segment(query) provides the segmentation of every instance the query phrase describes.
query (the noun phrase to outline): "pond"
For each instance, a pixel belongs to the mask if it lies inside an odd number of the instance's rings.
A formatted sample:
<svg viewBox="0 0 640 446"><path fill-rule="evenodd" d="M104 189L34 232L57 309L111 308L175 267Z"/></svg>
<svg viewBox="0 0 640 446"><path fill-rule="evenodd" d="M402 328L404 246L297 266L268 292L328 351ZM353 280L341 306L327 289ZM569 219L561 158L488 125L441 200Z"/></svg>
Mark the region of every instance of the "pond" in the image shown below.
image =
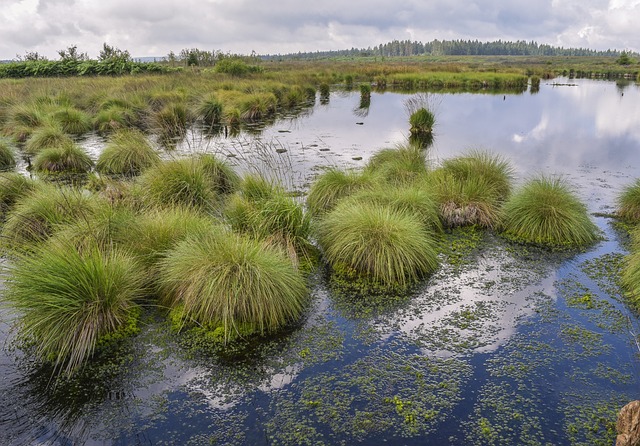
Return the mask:
<svg viewBox="0 0 640 446"><path fill-rule="evenodd" d="M302 324L274 338L251 346L240 355L194 357L167 331L165 323L149 316L140 335L116 359L108 358L88 368L82 377L52 387L47 371L36 368L13 346L9 312L1 313L0 334L4 340L0 360L0 443L8 445L91 445L328 444L611 445L616 412L627 402L637 398L640 385L640 321L624 304L615 276L626 251L627 236L604 215L613 211L620 189L640 176L640 106L640 87L593 80L553 79L534 94L431 94L437 121L430 157L434 164L470 149L485 149L502 155L513 164L518 182L538 173L563 175L573 185L603 233L603 240L583 253L547 253L513 246L491 234L478 235L477 248L464 251L459 263L445 265L407 297L373 309L332 287L321 270L313 277L313 304ZM362 167L375 151L407 141L408 117L403 106L409 95L389 92L372 93L370 108L359 108L359 92L332 92L328 102L259 130L209 139L193 130L175 152L208 151L226 155L232 163L283 169L279 174L295 188L303 190L322 166ZM100 151L100 140L88 139L87 147Z"/></svg>

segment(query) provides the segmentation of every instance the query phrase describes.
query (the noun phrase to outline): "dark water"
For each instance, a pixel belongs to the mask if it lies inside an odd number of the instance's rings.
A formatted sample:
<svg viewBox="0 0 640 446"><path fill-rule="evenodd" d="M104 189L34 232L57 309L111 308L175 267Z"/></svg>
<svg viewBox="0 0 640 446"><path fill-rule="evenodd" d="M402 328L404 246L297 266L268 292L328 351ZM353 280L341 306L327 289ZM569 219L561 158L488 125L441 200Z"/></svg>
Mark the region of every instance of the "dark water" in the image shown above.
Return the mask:
<svg viewBox="0 0 640 446"><path fill-rule="evenodd" d="M133 445L282 444L587 445L612 444L611 424L619 407L637 397L640 386L640 351L635 341L640 324L625 306L612 274L625 252L625 235L616 231L608 218L593 216L605 239L584 253L544 254L514 249L490 234L483 239L480 250L461 266L445 265L407 300L380 314L370 315L332 291L320 273L315 281L313 305L303 325L273 340L256 345L244 355L232 358L191 358L178 347L161 322L148 320L141 334L118 361L108 359L86 371L86 377L53 387L46 372L33 367L11 346L10 315L5 311L0 322L4 346L0 359L0 445ZM443 94L433 96L437 119L436 135L431 154L434 163L476 147L504 155L514 165L519 182L536 173L564 174L592 212L610 212L622 187L640 176L637 160L640 153L640 89L634 84L624 87L608 82L563 79L554 81L575 86L543 84L536 95ZM282 167L282 176L302 190L321 165L363 166L374 151L406 141L409 120L402 105L409 95L373 93L369 110L359 109L359 94L333 93L329 102L292 119L283 119L256 135L208 139L193 131L177 149L177 153L206 150L228 155L233 163ZM89 140L86 145L100 151L100 140Z"/></svg>

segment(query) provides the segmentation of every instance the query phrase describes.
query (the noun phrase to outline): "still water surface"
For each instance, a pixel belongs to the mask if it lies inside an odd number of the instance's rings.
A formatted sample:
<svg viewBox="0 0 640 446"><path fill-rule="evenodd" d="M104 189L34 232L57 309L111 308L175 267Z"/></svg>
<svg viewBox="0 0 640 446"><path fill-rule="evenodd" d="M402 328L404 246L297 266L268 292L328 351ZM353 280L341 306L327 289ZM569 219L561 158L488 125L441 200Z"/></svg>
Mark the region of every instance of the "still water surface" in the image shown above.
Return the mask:
<svg viewBox="0 0 640 446"><path fill-rule="evenodd" d="M626 251L624 234L615 230L607 217L593 216L605 239L584 253L543 255L512 248L493 235L486 235L479 253L462 266L445 265L409 298L380 313L369 314L330 288L322 273L314 280L313 305L302 327L256 346L240 358L191 358L184 354L161 322L149 321L122 364L110 364L91 370L92 377L51 388L47 375L36 369L12 347L9 315L5 312L0 320L0 336L5 339L0 357L0 445L130 445L281 444L520 444L543 445L612 444L611 422L620 406L639 396L640 362L634 336L640 332L639 320L623 305L619 289L605 268L615 265ZM640 176L640 87L599 81L558 79L543 85L537 95L435 94L437 130L430 156L434 164L470 149L484 149L504 155L514 166L518 182L538 173L565 175L592 213L611 213L620 190ZM266 155L265 166L280 163L293 186L303 190L322 165L361 167L376 150L406 142L409 119L403 107L408 94L373 93L369 109L359 109L359 94L335 92L328 102L292 119L282 119L260 133L207 139L193 131L178 148L178 152L209 151L229 155L234 164ZM87 143L94 152L101 148L99 139Z"/></svg>

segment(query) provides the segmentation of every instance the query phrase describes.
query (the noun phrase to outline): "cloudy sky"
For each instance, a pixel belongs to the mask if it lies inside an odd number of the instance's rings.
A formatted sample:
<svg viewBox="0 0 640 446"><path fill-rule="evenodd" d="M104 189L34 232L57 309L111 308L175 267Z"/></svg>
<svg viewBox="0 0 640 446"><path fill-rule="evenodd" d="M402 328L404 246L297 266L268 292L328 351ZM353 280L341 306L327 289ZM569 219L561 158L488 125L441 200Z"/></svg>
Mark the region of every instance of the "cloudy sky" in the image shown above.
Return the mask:
<svg viewBox="0 0 640 446"><path fill-rule="evenodd" d="M12 59L29 51L36 51L50 58L57 58L57 51L75 44L79 50L95 58L103 42L129 51L134 56L164 56L170 51L178 52L183 48L196 48L248 54L252 51L262 54L368 47L395 39L429 41L434 39L529 40L560 46L640 51L640 0L338 0L0 0L0 59Z"/></svg>

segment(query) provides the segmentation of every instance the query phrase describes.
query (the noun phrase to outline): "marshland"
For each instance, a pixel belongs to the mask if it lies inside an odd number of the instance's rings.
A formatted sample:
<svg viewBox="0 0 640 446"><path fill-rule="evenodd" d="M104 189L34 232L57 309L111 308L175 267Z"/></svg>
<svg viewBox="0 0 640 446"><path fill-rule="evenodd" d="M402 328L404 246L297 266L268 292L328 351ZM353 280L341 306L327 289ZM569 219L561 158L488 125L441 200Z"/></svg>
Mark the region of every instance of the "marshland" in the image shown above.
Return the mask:
<svg viewBox="0 0 640 446"><path fill-rule="evenodd" d="M315 62L236 60L221 67L113 77L0 79L2 253L0 441L9 445L144 444L453 444L610 445L614 441L617 410L636 397L640 378L640 232L635 228L640 216L640 134L638 130L640 90L634 69L550 57L551 63L495 58L448 59L444 61L321 61Z"/></svg>

